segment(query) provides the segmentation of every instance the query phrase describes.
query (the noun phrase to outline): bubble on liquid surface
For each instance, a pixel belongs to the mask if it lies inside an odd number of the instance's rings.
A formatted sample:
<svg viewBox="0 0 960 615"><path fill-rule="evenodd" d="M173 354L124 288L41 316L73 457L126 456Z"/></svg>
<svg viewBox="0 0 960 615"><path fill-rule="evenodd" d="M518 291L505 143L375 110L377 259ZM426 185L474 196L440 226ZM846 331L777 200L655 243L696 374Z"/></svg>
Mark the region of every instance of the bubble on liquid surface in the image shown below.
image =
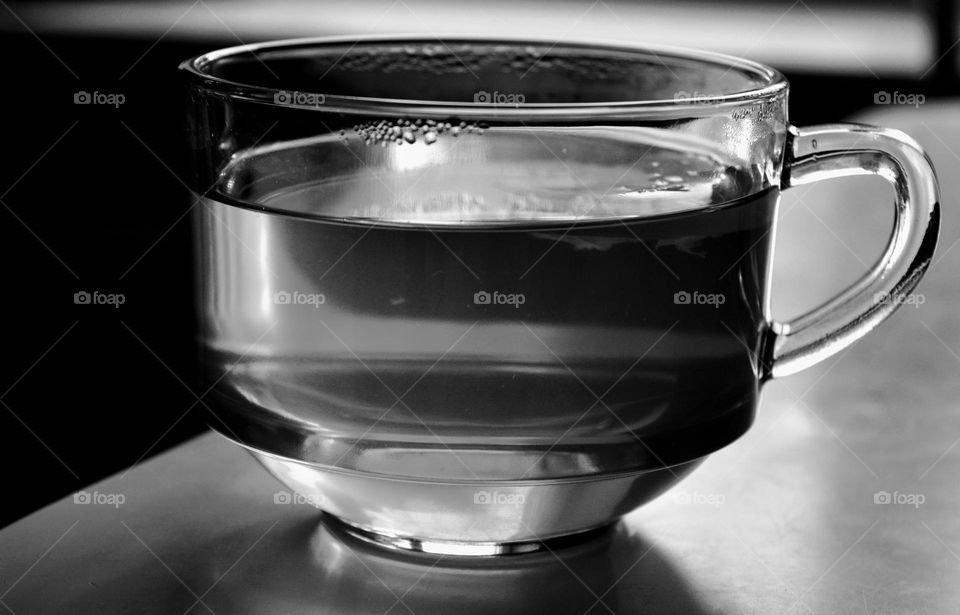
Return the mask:
<svg viewBox="0 0 960 615"><path fill-rule="evenodd" d="M487 124L460 121L454 118L444 121L417 119L398 118L386 120L376 120L360 123L352 128L363 144L370 146L377 145L384 147L390 144L401 145L421 142L429 145L436 142L441 134L456 138L464 134L482 135Z"/></svg>

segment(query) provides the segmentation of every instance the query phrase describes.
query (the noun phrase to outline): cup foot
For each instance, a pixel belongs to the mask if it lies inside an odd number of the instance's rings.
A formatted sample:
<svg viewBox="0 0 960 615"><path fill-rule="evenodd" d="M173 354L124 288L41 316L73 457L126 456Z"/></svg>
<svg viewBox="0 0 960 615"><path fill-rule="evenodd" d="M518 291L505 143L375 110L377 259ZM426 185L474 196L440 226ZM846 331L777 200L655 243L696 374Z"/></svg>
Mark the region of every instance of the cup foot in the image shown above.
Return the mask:
<svg viewBox="0 0 960 615"><path fill-rule="evenodd" d="M616 524L618 520L593 528L566 535L553 537L542 540L533 540L498 542L472 542L426 539L392 534L358 526L328 513L324 513L324 523L350 536L378 546L410 552L447 556L470 557L495 557L515 555L554 550L589 540L603 533Z"/></svg>
<svg viewBox="0 0 960 615"><path fill-rule="evenodd" d="M377 544L421 552L487 556L536 550L541 543L609 525L665 491L692 471L704 458L697 459L671 466L612 474L557 478L546 480L434 480L415 477L366 473L310 464L255 449L247 448L269 472L315 507L341 520Z"/></svg>

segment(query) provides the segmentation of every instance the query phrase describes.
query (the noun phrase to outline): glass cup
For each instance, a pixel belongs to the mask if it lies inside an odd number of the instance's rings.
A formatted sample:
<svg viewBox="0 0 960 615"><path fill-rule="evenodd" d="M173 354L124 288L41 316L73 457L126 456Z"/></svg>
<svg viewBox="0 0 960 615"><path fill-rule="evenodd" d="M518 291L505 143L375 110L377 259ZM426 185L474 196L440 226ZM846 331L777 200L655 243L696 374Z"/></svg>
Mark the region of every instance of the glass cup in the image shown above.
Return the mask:
<svg viewBox="0 0 960 615"><path fill-rule="evenodd" d="M929 160L914 140L895 130L846 123L797 129L787 122L788 83L778 71L754 62L706 52L614 44L480 39L328 38L268 43L220 50L184 62L195 221L203 377L218 432L249 449L267 469L301 496L376 543L442 553L488 555L534 550L545 540L603 527L669 488L716 450L734 441L750 427L763 382L801 370L847 347L892 314L929 265L939 228L938 185ZM839 296L789 323L771 318L769 289L779 190L818 180L860 174L878 175L893 184L895 223L886 250L869 273Z"/></svg>

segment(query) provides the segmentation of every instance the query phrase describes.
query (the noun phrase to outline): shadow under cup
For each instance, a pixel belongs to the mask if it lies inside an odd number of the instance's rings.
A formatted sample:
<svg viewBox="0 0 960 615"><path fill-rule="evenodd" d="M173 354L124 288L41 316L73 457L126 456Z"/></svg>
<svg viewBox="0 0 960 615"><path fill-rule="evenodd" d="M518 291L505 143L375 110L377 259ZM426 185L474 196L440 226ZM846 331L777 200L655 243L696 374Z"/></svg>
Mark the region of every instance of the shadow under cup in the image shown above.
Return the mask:
<svg viewBox="0 0 960 615"><path fill-rule="evenodd" d="M203 374L217 431L247 447L280 479L335 516L394 545L465 554L502 554L522 543L585 530L611 522L676 482L705 456L739 437L750 426L772 353L768 290L776 210L787 143L786 82L772 69L733 58L688 52L532 42L325 39L268 44L220 51L185 62L193 178Z"/></svg>

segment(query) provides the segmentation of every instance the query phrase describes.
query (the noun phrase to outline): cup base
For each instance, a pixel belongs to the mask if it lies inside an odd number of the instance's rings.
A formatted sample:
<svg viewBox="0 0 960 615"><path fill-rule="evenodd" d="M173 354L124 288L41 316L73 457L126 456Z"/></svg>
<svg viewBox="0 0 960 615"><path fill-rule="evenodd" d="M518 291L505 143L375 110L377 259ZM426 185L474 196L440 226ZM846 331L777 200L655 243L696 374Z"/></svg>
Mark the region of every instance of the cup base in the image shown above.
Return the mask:
<svg viewBox="0 0 960 615"><path fill-rule="evenodd" d="M357 472L306 463L245 446L271 474L305 501L348 526L350 533L375 544L413 551L441 554L489 556L531 552L553 542L609 525L673 486L702 462L702 458L671 466L614 474L556 478L547 480L475 481L443 481Z"/></svg>
<svg viewBox="0 0 960 615"><path fill-rule="evenodd" d="M473 558L478 557L499 557L533 553L543 551L552 551L593 539L608 530L620 520L615 520L597 527L579 531L571 534L543 539L497 542L474 542L439 540L394 534L361 527L328 513L324 513L324 523L341 532L360 540L381 547L408 552L436 555Z"/></svg>

